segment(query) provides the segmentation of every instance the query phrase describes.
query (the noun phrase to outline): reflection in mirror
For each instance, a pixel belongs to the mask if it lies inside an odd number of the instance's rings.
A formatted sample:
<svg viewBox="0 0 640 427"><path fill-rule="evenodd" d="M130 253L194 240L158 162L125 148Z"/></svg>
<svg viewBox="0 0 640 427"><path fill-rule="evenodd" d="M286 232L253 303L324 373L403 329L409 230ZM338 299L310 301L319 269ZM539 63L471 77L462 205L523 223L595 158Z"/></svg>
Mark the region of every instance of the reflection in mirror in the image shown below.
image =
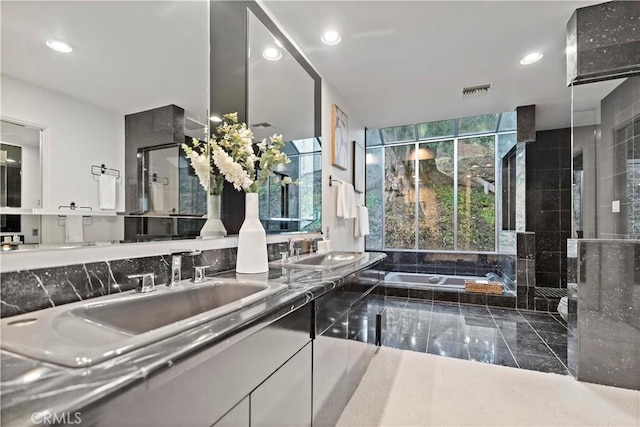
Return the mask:
<svg viewBox="0 0 640 427"><path fill-rule="evenodd" d="M206 212L206 190L201 186L190 162L181 148L174 145L166 146L140 148L138 152L140 161L139 166L142 172L143 177L138 184L142 195L142 211L150 214L162 216L203 216ZM185 137L186 143L191 144L192 138Z"/></svg>
<svg viewBox="0 0 640 427"><path fill-rule="evenodd" d="M304 231L317 231L321 229L321 144L315 134L314 89L314 80L253 13L248 10L248 43L249 51L248 74L248 121L257 141L281 133L286 143L284 150L292 162L278 168L275 176L260 190L260 216L267 232ZM292 180L292 185L281 185L284 178Z"/></svg>
<svg viewBox="0 0 640 427"><path fill-rule="evenodd" d="M636 239L640 237L640 76L572 86L572 111L573 195L572 234L574 238Z"/></svg>
<svg viewBox="0 0 640 427"><path fill-rule="evenodd" d="M282 134L285 141L299 140L314 137L314 86L314 81L296 60L269 31L249 9L248 14L248 38L249 50L248 73L248 123L258 141L275 133ZM275 59L269 56L270 51L276 53Z"/></svg>
<svg viewBox="0 0 640 427"><path fill-rule="evenodd" d="M125 237L125 215L141 212L137 191L138 183L136 154L139 148L159 145L163 141L151 140L140 146L130 147L125 140L125 116L169 105L177 106L184 111L181 136L172 140L176 146L174 159L165 159L174 169L170 172L176 174L162 194L164 207L153 214L169 216L180 212L180 160L178 147L194 129L200 129L197 137L202 137L202 124L207 122L209 75L209 1L96 2L44 1L3 1L1 18L2 44L1 78L3 115L19 122L36 123L46 129L45 148L39 171L45 186L43 195L28 195L31 200L42 200L40 211L43 215L40 236L44 244L59 244L65 241L65 221L58 221L58 206L75 205L92 207L92 220L83 222L84 242L119 241ZM92 166L102 164L121 173L116 185L116 210L101 211L99 200L99 181L91 174ZM170 123L161 116L137 128L172 133ZM71 52L63 53L50 50L44 42L55 37L71 45ZM184 226L180 223L200 220L169 221L175 223L173 237L179 236L182 229L190 230L191 226ZM131 190L135 201L131 208L125 201ZM134 175L126 175L130 158ZM24 208L27 199L23 191L22 204ZM170 177L159 170L157 176Z"/></svg>
<svg viewBox="0 0 640 427"><path fill-rule="evenodd" d="M0 142L0 166L2 171L0 175L0 207L25 208L39 208L41 194L40 163L40 153L41 129L25 125L2 120L0 126L1 137Z"/></svg>
<svg viewBox="0 0 640 427"><path fill-rule="evenodd" d="M17 238L21 243L38 243L39 239L40 222L38 217L30 215L21 215L17 213L21 211L27 212L31 209L39 207L41 198L40 149L42 129L23 124L2 120L0 124L0 207L4 208L0 218L0 235L3 241L9 237L12 241ZM9 214L13 209L17 214Z"/></svg>
<svg viewBox="0 0 640 427"><path fill-rule="evenodd" d="M322 157L320 144L316 138L287 142L283 151L287 154L290 160L288 164L279 166L275 173L275 177L271 177L268 183L260 191L260 219L264 222L266 231L317 231L321 229L321 169ZM283 185L282 179L289 178L292 183L288 185Z"/></svg>

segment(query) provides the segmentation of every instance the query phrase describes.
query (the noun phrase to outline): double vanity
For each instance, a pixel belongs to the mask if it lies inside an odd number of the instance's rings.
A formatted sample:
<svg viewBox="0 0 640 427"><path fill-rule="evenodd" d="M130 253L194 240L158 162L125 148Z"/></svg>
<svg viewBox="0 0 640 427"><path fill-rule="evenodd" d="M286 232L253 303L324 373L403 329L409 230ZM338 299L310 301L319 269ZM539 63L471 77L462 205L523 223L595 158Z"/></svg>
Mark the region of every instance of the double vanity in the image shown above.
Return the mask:
<svg viewBox="0 0 640 427"><path fill-rule="evenodd" d="M83 425L173 425L205 426L242 425L312 425L334 424L360 380L376 348L377 330L383 306L370 296L382 277L373 267L384 259L384 254L333 252L325 254L313 254L272 262L268 273L244 277L230 271L160 284L141 277L138 289L58 306L2 319L2 419L5 426L37 425L81 419Z"/></svg>

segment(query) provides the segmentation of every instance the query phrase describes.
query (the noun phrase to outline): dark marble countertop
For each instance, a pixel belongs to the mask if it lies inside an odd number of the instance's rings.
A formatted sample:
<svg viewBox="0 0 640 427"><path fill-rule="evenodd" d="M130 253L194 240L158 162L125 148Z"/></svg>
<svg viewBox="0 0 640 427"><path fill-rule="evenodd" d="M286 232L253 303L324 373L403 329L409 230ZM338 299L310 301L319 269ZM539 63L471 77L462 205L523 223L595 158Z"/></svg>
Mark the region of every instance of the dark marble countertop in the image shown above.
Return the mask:
<svg viewBox="0 0 640 427"><path fill-rule="evenodd" d="M365 253L363 258L355 263L339 269L324 271L272 267L258 279L288 284L288 290L251 306L180 333L174 336L87 368L67 368L27 358L4 351L0 351L0 367L2 375L0 384L1 414L3 426L20 426L41 425L41 416L48 413L53 414L73 413L114 394L119 390L139 382L144 382L149 375L171 368L177 361L193 355L205 347L222 351L253 333L329 291L341 285L351 276L381 261L387 255L379 253ZM237 277L234 271L216 274L216 277Z"/></svg>

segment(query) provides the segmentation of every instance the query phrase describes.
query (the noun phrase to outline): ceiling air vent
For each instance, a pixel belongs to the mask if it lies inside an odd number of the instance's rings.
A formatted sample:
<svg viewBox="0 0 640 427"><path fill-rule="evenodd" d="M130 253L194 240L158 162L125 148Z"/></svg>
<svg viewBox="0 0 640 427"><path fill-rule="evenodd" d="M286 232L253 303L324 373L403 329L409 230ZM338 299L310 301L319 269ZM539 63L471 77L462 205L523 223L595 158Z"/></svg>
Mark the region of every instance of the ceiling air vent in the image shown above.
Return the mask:
<svg viewBox="0 0 640 427"><path fill-rule="evenodd" d="M266 128L273 127L272 125L267 122L259 122L261 123L256 123L250 126L253 128Z"/></svg>
<svg viewBox="0 0 640 427"><path fill-rule="evenodd" d="M474 97L485 96L489 94L491 88L491 84L486 84L482 85L467 87L462 89L462 98L470 98Z"/></svg>

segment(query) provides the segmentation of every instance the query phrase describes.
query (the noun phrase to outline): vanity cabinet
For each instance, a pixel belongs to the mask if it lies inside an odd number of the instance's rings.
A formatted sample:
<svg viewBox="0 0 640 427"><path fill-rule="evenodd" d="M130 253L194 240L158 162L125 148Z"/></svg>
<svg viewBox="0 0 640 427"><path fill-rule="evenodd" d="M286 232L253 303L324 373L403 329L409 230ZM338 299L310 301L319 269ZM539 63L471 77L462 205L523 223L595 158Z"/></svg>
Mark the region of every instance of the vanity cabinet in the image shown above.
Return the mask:
<svg viewBox="0 0 640 427"><path fill-rule="evenodd" d="M311 342L310 333L311 323L310 304L308 304L221 351L220 344L199 352L178 362L173 366L147 378L145 382L137 387L133 396L128 399L113 398L101 404L91 416L96 421L89 424L108 427L116 425L123 426L210 426L218 422L222 425L230 421L244 418L245 399L255 391L263 407L269 404L282 405L282 399L276 395L270 402L268 393L260 392L260 387L268 386L271 378L274 384L295 367L301 366L305 353L300 351ZM310 382L308 391L297 389L305 386L303 382L292 384L287 394L301 396L305 393L310 396ZM305 368L310 380L311 360L309 355L309 366ZM309 397L308 419L311 419L311 398Z"/></svg>
<svg viewBox="0 0 640 427"><path fill-rule="evenodd" d="M381 308L371 294L379 282L379 275L374 271L365 271L349 278L343 286L315 300L315 333L313 357L313 426L330 426L336 424L343 410L359 383L376 351L376 318Z"/></svg>
<svg viewBox="0 0 640 427"><path fill-rule="evenodd" d="M365 271L349 277L346 283L226 348L222 342L183 358L170 367L139 381L125 391L83 411L83 423L92 426L241 426L326 426L335 425L348 401L358 385L377 349L376 322L382 307L371 293L380 281L376 271Z"/></svg>

